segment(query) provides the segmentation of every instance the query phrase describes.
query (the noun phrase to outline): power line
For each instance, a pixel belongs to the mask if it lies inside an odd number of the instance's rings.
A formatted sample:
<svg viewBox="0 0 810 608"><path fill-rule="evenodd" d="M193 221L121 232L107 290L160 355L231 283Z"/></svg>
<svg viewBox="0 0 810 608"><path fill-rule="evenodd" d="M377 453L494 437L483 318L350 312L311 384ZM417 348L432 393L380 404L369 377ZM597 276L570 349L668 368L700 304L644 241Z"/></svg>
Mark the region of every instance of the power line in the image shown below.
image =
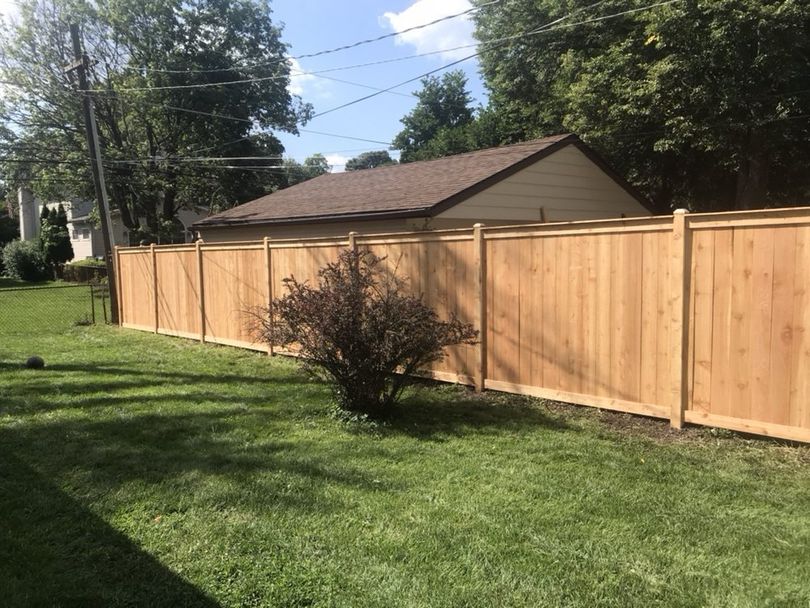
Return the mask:
<svg viewBox="0 0 810 608"><path fill-rule="evenodd" d="M443 53L468 48L497 46L504 42L547 32L606 20L675 3L683 0L667 0L649 5L569 24L555 25L581 11L590 9L606 0L600 0L588 6L581 8L537 29L496 39L485 43L464 45L420 55ZM112 90L108 89L96 89L89 91L93 93L112 94L126 92L150 91L159 90L183 90L262 82L272 80L285 79L289 76L274 75L265 77L250 78L219 82L214 82L179 85L166 85L139 87L129 87ZM359 101L389 92L393 89L461 62L480 55L483 49L461 60L455 61L442 67L394 86L381 89L374 94L363 98ZM349 69L358 65L345 67L340 69ZM306 73L314 75L323 71Z"/></svg>
<svg viewBox="0 0 810 608"><path fill-rule="evenodd" d="M156 102L151 102L143 100L139 100L139 102L180 112L206 116L246 123L253 124L253 120L220 113L208 112ZM299 132L314 134L323 136L377 144L390 146L392 142L332 133L302 128L297 128ZM247 136L228 143L235 143L252 136Z"/></svg>
<svg viewBox="0 0 810 608"><path fill-rule="evenodd" d="M555 30L613 18L636 12L674 3L682 0L667 0L643 7L624 11L571 24L555 25L569 18L578 12L591 8L605 0L597 0L597 2L559 18L534 30L498 39L487 43L489 45L496 43L500 44L515 39ZM375 97L382 93L425 77L478 56L484 51L478 51L473 54L387 88L377 92L356 99L316 114L311 118L313 119L350 106Z"/></svg>
<svg viewBox="0 0 810 608"><path fill-rule="evenodd" d="M318 113L312 116L312 120L330 113L361 102L409 83L416 81L443 70L468 60L478 55L478 53L474 54L444 65L440 67L404 81L387 88L340 105Z"/></svg>
<svg viewBox="0 0 810 608"><path fill-rule="evenodd" d="M242 66L237 65L226 68L200 69L168 69L150 68L146 66L125 66L125 69L136 70L144 72L151 72L177 74L194 73L214 73L241 70L247 70L272 66L287 61L318 57L376 42L428 27L449 20L464 16L492 5L499 4L503 0L494 0L482 5L476 6L458 13L435 19L429 22L394 32L321 51L278 59L271 62Z"/></svg>
<svg viewBox="0 0 810 608"><path fill-rule="evenodd" d="M380 91L379 88L369 85L323 75L315 72L299 72L295 74L295 76L306 75L314 76L314 77L328 80L361 88L363 88ZM395 95L409 98L416 96L412 93L402 93L395 91L381 91Z"/></svg>

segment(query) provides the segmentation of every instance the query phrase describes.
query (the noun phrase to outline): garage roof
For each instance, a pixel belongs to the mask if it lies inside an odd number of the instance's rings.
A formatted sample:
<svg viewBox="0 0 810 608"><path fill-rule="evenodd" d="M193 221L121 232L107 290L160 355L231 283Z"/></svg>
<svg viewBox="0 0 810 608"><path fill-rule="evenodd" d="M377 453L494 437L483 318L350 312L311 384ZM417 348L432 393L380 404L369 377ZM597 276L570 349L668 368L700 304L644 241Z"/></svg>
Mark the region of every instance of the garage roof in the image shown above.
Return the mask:
<svg viewBox="0 0 810 608"><path fill-rule="evenodd" d="M567 145L576 145L645 207L649 203L617 175L589 148L575 134L562 134L522 143L493 148L436 159L341 173L328 173L196 222L193 227L231 226L235 225L303 223L351 219L383 219L405 217L430 217L443 211Z"/></svg>

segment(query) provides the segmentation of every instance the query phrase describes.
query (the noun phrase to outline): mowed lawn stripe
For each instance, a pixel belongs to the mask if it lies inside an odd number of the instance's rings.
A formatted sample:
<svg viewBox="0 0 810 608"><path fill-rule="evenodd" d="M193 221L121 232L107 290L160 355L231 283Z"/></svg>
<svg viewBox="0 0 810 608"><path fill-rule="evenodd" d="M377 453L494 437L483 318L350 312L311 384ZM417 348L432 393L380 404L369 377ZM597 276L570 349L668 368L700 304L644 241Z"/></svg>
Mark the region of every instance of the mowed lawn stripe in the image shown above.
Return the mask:
<svg viewBox="0 0 810 608"><path fill-rule="evenodd" d="M328 387L301 376L293 360L114 328L77 327L55 332L3 335L0 341L0 596L12 606L47 605L394 606L713 606L806 605L810 599L810 453L807 447L691 428L681 435L667 431L665 423L495 394L480 396L453 386L422 387L412 392L390 421L383 424L349 423L332 416ZM48 366L42 373L19 369L28 354L43 355Z"/></svg>

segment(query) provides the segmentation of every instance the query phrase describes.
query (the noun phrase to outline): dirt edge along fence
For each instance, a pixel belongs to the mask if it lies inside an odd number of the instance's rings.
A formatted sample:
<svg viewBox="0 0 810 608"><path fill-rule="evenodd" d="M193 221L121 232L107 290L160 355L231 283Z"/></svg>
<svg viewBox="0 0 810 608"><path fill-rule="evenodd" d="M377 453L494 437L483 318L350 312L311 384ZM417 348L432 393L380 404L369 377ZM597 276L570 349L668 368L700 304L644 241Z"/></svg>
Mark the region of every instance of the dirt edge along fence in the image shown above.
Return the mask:
<svg viewBox="0 0 810 608"><path fill-rule="evenodd" d="M282 292L284 277L313 280L318 270L344 247L366 247L410 279L410 288L443 315L453 312L482 330L480 344L455 348L428 373L439 380L668 419L675 428L691 423L801 441L810 440L810 233L810 208L703 214L676 212L673 216L468 229L323 238L122 248L116 250L122 326L209 342L273 352L273 347L252 342L243 311L266 305Z"/></svg>

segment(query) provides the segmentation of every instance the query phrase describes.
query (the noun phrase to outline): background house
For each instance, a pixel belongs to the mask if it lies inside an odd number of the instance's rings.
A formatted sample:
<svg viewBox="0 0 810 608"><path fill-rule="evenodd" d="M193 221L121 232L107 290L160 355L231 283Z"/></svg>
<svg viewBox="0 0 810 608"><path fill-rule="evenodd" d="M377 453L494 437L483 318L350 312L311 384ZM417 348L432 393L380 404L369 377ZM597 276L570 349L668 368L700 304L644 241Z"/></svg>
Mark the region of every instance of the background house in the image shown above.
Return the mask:
<svg viewBox="0 0 810 608"><path fill-rule="evenodd" d="M193 226L205 241L233 241L272 238L295 238L346 235L349 231L380 233L468 227L477 222L498 225L615 218L652 215L645 199L575 135L567 134L437 159L336 174L326 174L199 221Z"/></svg>
<svg viewBox="0 0 810 608"><path fill-rule="evenodd" d="M95 225L96 220L91 212L96 204L92 201L77 199L53 202L43 202L36 198L29 188L20 188L18 192L20 233L21 240L31 240L39 236L40 226L40 216L43 205L55 210L60 204L64 205L68 220L68 227L75 260L103 257L104 249L101 229ZM113 245L127 246L131 245L129 232L120 219L120 212L114 209L111 213L112 229L114 241ZM178 219L184 227L185 242L191 241L193 236L191 225L205 216L203 209L193 210L181 209L178 213Z"/></svg>

